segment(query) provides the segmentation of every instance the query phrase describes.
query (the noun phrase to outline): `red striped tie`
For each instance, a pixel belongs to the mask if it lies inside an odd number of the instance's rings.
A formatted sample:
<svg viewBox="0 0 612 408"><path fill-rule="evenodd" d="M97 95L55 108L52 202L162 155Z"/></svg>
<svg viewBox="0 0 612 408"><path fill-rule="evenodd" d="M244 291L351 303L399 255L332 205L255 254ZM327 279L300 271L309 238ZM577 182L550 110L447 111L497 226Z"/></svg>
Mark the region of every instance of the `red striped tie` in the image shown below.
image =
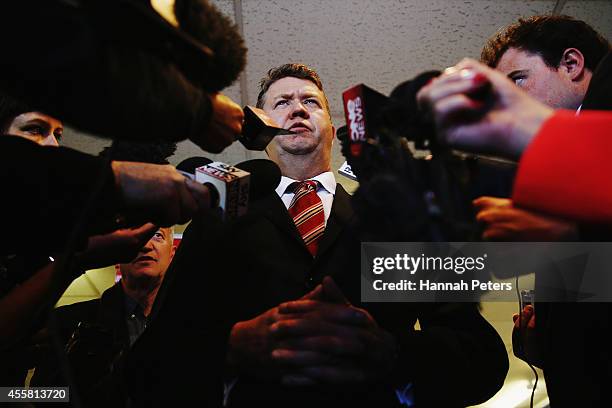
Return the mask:
<svg viewBox="0 0 612 408"><path fill-rule="evenodd" d="M312 180L309 180L293 184L295 194L292 200L288 210L307 248L313 257L316 255L319 241L324 232L325 224L324 212L322 202L317 193L317 182Z"/></svg>

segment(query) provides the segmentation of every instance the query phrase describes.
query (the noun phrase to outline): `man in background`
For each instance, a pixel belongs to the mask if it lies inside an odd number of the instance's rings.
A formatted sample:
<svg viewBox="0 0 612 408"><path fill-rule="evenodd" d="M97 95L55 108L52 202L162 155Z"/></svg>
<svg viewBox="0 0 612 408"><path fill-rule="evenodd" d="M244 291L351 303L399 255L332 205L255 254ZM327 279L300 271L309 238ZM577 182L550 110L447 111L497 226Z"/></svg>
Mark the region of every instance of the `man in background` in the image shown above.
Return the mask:
<svg viewBox="0 0 612 408"><path fill-rule="evenodd" d="M487 42L482 51L481 60L488 65L502 72L534 98L556 109L566 109L577 110L582 105L595 70L600 62L610 50L610 43L590 26L584 22L568 16L559 16L545 15L522 19L502 30Z"/></svg>

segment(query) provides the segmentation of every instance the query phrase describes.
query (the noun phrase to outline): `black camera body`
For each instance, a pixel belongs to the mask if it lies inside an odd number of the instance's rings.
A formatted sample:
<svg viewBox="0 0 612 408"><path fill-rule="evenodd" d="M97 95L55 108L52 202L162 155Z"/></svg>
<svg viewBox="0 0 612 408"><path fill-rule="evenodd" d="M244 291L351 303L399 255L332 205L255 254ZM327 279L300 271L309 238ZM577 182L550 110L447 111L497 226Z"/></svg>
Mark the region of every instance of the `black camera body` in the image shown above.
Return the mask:
<svg viewBox="0 0 612 408"><path fill-rule="evenodd" d="M344 91L343 98L347 126L338 129L338 138L342 144L342 151L361 185L353 200L366 239L378 241L478 241L482 230L475 220L472 200L483 195L506 197L510 195L516 167L513 163L453 151L438 140L433 122L428 114L419 109L416 99L417 92L429 81L439 75L439 71L428 71L396 87L388 97L362 84ZM487 96L485 91L478 97L486 102Z"/></svg>

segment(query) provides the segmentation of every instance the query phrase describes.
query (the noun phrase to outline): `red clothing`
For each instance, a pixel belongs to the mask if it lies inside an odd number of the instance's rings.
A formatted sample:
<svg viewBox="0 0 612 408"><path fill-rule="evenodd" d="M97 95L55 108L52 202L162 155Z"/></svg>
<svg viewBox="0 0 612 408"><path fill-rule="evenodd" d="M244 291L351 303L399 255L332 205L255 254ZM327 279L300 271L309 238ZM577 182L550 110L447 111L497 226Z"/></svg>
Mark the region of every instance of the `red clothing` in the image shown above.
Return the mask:
<svg viewBox="0 0 612 408"><path fill-rule="evenodd" d="M517 205L585 222L612 223L612 112L594 111L584 111L578 116L572 111L559 111L543 125L539 132L522 156L514 186L513 199Z"/></svg>

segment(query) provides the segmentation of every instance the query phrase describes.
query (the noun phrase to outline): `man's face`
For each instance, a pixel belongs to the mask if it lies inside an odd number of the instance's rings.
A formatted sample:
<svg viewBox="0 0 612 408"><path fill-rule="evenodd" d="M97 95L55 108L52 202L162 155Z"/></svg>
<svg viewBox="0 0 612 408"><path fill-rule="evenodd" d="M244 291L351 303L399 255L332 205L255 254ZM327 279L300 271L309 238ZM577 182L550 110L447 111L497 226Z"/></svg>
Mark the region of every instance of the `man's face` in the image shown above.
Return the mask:
<svg viewBox="0 0 612 408"><path fill-rule="evenodd" d="M520 87L537 100L556 109L577 109L582 100L581 96L575 94L573 85L563 73L562 69L556 69L549 67L539 55L520 50L516 48L509 48L502 56L496 68L505 74Z"/></svg>
<svg viewBox="0 0 612 408"><path fill-rule="evenodd" d="M171 261L175 251L173 244L172 228L160 228L155 234L139 252L136 258L129 263L120 265L121 274L128 280L152 279L161 281Z"/></svg>
<svg viewBox="0 0 612 408"><path fill-rule="evenodd" d="M285 77L273 83L266 93L263 109L280 127L294 131L297 134L289 135L283 135L275 137L268 150L272 160L279 156L296 155L308 155L314 160L320 161L322 168L329 169L332 142L336 131L332 125L329 113L325 104L325 99L322 91L311 81L292 77Z"/></svg>
<svg viewBox="0 0 612 408"><path fill-rule="evenodd" d="M58 146L58 141L62 138L63 126L62 122L52 117L39 112L27 112L19 115L13 119L9 126L7 133L29 139L41 145L54 146Z"/></svg>

